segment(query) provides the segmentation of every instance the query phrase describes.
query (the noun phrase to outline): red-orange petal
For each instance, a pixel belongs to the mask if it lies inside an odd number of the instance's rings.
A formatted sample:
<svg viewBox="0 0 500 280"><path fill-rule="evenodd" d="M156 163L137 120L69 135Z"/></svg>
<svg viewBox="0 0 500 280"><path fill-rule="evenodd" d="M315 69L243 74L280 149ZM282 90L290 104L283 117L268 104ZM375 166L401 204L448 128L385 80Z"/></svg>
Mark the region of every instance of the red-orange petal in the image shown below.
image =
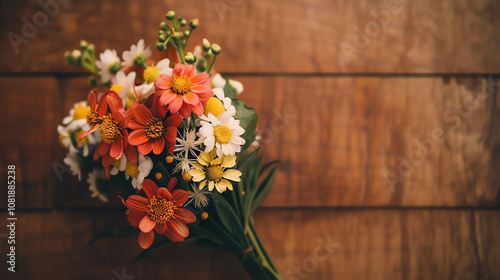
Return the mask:
<svg viewBox="0 0 500 280"><path fill-rule="evenodd" d="M174 217L170 220L170 224L173 230L173 232L177 233L179 236L183 237L187 237L189 234L189 230L185 223L182 222L178 219ZM168 221L167 222L168 224Z"/></svg>
<svg viewBox="0 0 500 280"><path fill-rule="evenodd" d="M148 198L151 198L157 194L158 190L158 186L150 179L144 179L144 180L142 184L142 189L146 194Z"/></svg>
<svg viewBox="0 0 500 280"><path fill-rule="evenodd" d="M209 75L206 73L200 73L191 78L191 84L203 84L209 79Z"/></svg>
<svg viewBox="0 0 500 280"><path fill-rule="evenodd" d="M167 185L167 190L169 190L169 192L172 192L177 184L178 182L178 181L176 177L172 177L169 181Z"/></svg>
<svg viewBox="0 0 500 280"><path fill-rule="evenodd" d="M184 102L192 105L196 105L200 103L199 99L197 95L191 92L189 92L183 96L184 100Z"/></svg>
<svg viewBox="0 0 500 280"><path fill-rule="evenodd" d="M138 146L143 144L149 141L150 138L147 135L145 130L141 128L142 129L138 129L131 132L129 136L128 141L131 145Z"/></svg>
<svg viewBox="0 0 500 280"><path fill-rule="evenodd" d="M171 194L166 188L162 187L160 188L158 188L157 195L163 198L165 198L170 201L172 198Z"/></svg>
<svg viewBox="0 0 500 280"><path fill-rule="evenodd" d="M193 77L195 72L195 68L194 65L183 65L182 71L182 75L186 75L187 77L191 78Z"/></svg>
<svg viewBox="0 0 500 280"><path fill-rule="evenodd" d="M165 139L162 137L159 138L155 140L153 144L153 153L157 155L161 154L163 152L165 145Z"/></svg>
<svg viewBox="0 0 500 280"><path fill-rule="evenodd" d="M137 123L145 125L147 124L148 120L152 118L153 116L149 109L145 106L141 104L141 105L136 106L136 107L133 113L133 118Z"/></svg>
<svg viewBox="0 0 500 280"><path fill-rule="evenodd" d="M191 92L198 93L203 93L211 91L211 87L204 84L195 84L197 85L192 85L191 90Z"/></svg>
<svg viewBox="0 0 500 280"><path fill-rule="evenodd" d="M147 209L149 202L150 201L146 198L138 195L130 195L125 202L127 208L131 210L132 211L145 212Z"/></svg>
<svg viewBox="0 0 500 280"><path fill-rule="evenodd" d="M150 215L145 215L141 220L139 224L139 228L141 231L146 233L152 231L156 225L156 222L153 221L149 216Z"/></svg>
<svg viewBox="0 0 500 280"><path fill-rule="evenodd" d="M155 230L157 233L162 235L165 234L166 228L166 223L160 223L162 224L158 224L155 226Z"/></svg>
<svg viewBox="0 0 500 280"><path fill-rule="evenodd" d="M169 104L168 108L172 114L174 114L178 112L181 107L183 103L183 97L180 95L176 95L176 96Z"/></svg>
<svg viewBox="0 0 500 280"><path fill-rule="evenodd" d="M144 155L147 155L152 151L153 147L153 143L149 141L139 146L138 147L139 152Z"/></svg>
<svg viewBox="0 0 500 280"><path fill-rule="evenodd" d="M162 74L161 74L159 78L156 79L154 83L155 89L155 90L162 89L166 89L170 88L171 82L171 77L164 73Z"/></svg>
<svg viewBox="0 0 500 280"><path fill-rule="evenodd" d="M187 195L186 191L178 189L177 189L172 192L172 199L171 199L174 203L175 206L181 206L185 204L188 199L188 195Z"/></svg>
<svg viewBox="0 0 500 280"><path fill-rule="evenodd" d="M132 145L127 145L124 150L124 153L127 158L127 162L128 161L133 164L136 164L138 159L138 153L137 148Z"/></svg>
<svg viewBox="0 0 500 280"><path fill-rule="evenodd" d="M186 209L182 208L176 208L178 209L174 210L174 216L184 223L194 223L196 220L196 216L190 211Z"/></svg>
<svg viewBox="0 0 500 280"><path fill-rule="evenodd" d="M138 238L138 241L139 245L142 249L146 249L150 247L152 245L154 238L154 233L155 232L151 231L147 233L141 232Z"/></svg>
<svg viewBox="0 0 500 280"><path fill-rule="evenodd" d="M127 220L132 227L138 228L139 226L139 224L143 217L146 215L145 212L138 212L132 211L128 214L127 219Z"/></svg>
<svg viewBox="0 0 500 280"><path fill-rule="evenodd" d="M112 158L116 159L122 156L123 152L123 140L122 142L120 138L119 140L116 141L111 145L110 154Z"/></svg>
<svg viewBox="0 0 500 280"><path fill-rule="evenodd" d="M170 226L170 222L166 222L166 227L165 236L171 240L173 242L183 242L185 239L185 237L179 235L173 230L171 224Z"/></svg>
<svg viewBox="0 0 500 280"><path fill-rule="evenodd" d="M170 116L165 120L164 125L165 127L172 126L178 127L182 121L183 120L181 116L177 114L175 114Z"/></svg>

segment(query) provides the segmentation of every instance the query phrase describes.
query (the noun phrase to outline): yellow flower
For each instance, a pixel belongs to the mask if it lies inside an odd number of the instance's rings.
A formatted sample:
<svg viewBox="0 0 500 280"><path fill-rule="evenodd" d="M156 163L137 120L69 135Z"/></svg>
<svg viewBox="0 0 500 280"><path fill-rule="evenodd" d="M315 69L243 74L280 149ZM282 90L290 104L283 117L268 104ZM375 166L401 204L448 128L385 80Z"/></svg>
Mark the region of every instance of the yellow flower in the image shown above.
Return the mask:
<svg viewBox="0 0 500 280"><path fill-rule="evenodd" d="M209 153L201 152L197 159L198 163L193 163L194 168L189 172L193 177L193 182L201 182L198 189L202 190L208 183L208 190L212 191L215 187L219 193L223 193L226 189L233 190L232 184L228 180L239 182L242 174L239 170L233 169L236 162L236 156L226 155L221 158L217 158L215 149Z"/></svg>

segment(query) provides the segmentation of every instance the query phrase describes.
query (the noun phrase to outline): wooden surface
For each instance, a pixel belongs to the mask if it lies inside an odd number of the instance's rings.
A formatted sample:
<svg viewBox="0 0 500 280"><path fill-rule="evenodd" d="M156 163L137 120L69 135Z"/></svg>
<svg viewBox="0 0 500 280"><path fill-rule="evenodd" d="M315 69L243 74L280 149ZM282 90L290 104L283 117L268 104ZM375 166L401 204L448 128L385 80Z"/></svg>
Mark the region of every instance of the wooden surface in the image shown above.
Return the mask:
<svg viewBox="0 0 500 280"><path fill-rule="evenodd" d="M130 264L141 251L133 237L102 240L85 247L92 237L111 229L126 226L123 205L113 197L108 205L90 198L87 184L66 173L59 182L52 165L63 162L64 150L58 145L56 127L76 101L84 100L90 88L84 74L64 64L63 52L77 47L81 38L94 43L99 51L113 46L120 53L141 38L154 45L157 26L167 10L174 9L188 19L199 17L200 27L191 38L200 41L204 37L221 45L224 53L217 60L217 69L244 84L246 90L240 97L259 112L258 126L265 160L281 159L274 188L254 219L262 240L285 279L500 279L500 227L500 104L498 86L500 75L500 25L498 1L402 1L401 11L392 15L389 23L363 47L347 58L340 45L355 45L356 27L363 29L374 19L371 13L389 9L391 1L328 1L324 0L270 1L197 0L177 1L72 1L59 5L59 9L16 54L6 36L11 32L22 35L23 16L32 21L33 14L43 10L36 1L7 1L0 3L0 67L2 151L0 181L5 182L7 165L16 163L18 273L13 276L0 267L0 279L116 279L123 269L136 279L173 278L180 279L242 279L244 272L236 257L212 247L190 245L155 252L138 264ZM338 246L312 269L318 241L329 239ZM6 208L6 184L1 184L0 208ZM5 261L4 226L0 233L1 261Z"/></svg>
<svg viewBox="0 0 500 280"><path fill-rule="evenodd" d="M59 72L72 70L59 62L62 56L61 51L74 48L82 38L95 43L97 49L116 48L120 53L141 37L150 42L156 41L158 22L164 20L165 10L174 9L188 19L200 18L200 28L193 38L201 44L201 38L205 37L220 44L227 59L218 61L219 71L245 73L426 73L483 73L500 72L500 60L496 52L500 46L500 20L497 15L500 10L500 1L463 1L455 0L435 1L431 0L417 1L402 0L398 8L393 8L392 0L332 1L319 0L299 1L188 0L184 2L147 0L139 2L129 0L93 1L70 1L59 5L59 12L49 19L26 44L22 43L16 55L8 39L0 42L0 72ZM41 9L36 0L23 1L1 1L2 25L0 34L3 39L11 32L22 36L23 16L32 21L33 15ZM372 14L390 14L386 25L378 31ZM353 54L347 56L345 49L352 50Z"/></svg>

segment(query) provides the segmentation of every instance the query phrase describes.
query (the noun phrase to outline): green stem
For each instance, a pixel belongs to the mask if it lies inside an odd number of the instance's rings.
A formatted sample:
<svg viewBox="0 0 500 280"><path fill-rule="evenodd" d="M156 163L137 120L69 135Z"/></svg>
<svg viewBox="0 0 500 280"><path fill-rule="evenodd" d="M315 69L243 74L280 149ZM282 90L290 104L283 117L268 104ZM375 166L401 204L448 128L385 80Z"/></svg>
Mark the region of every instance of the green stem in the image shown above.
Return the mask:
<svg viewBox="0 0 500 280"><path fill-rule="evenodd" d="M208 70L207 71L208 74L211 70L215 62L217 55L218 54L214 54L214 57Z"/></svg>
<svg viewBox="0 0 500 280"><path fill-rule="evenodd" d="M254 249L257 256L258 256L263 267L267 268L268 272L272 274L273 278L271 279L282 279L282 278L278 271L259 239L253 224L252 220L248 225L249 230L247 234Z"/></svg>

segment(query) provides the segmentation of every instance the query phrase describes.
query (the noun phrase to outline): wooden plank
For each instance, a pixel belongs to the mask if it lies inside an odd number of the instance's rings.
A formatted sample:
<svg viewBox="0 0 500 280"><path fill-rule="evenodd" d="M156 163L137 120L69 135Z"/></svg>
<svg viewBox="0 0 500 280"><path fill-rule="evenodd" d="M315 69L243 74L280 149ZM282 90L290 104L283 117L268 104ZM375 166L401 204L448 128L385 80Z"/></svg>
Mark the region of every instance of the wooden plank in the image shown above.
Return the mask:
<svg viewBox="0 0 500 280"><path fill-rule="evenodd" d="M57 5L58 11L44 19L44 11L36 0L2 2L1 9L3 23L0 29L0 35L4 38L11 34L25 37L15 39L19 49L17 55L9 39L0 42L0 72L63 72L76 70L64 65L63 51L77 47L81 38L95 43L98 50L102 51L106 48L116 48L120 53L142 37L151 45L155 44L158 24L170 8L189 19L200 18L200 28L193 35L193 41L199 42L205 37L222 45L223 55L218 60L217 67L220 71L236 73L466 73L500 73L500 57L497 52L500 43L500 20L496 15L500 9L500 1L461 1L457 0L435 1L430 0L418 1L401 0L399 7L394 0L330 1L323 0L269 1L246 1L234 0L198 1L194 0L184 1L181 6L176 0L160 1L148 0L140 2L115 0L107 1L57 1L66 3ZM36 14L39 27L33 26L36 32L31 31L23 20L33 23ZM378 22L374 19L383 13Z"/></svg>
<svg viewBox="0 0 500 280"><path fill-rule="evenodd" d="M236 77L246 86L245 91L240 97L256 109L259 115L258 125L265 160L281 159L274 187L263 206L499 206L500 178L497 171L500 167L499 157L500 135L495 127L499 126L500 115L497 88L490 94L484 87L470 107L467 102L481 82L474 78L434 78L428 77L414 78L396 77L388 78L366 77ZM59 196L57 204L66 207L78 207L95 206L97 202L91 202L85 182L77 187L67 182L57 185ZM68 99L66 106L70 107L72 103L81 100L89 88L85 78L72 78L61 80L61 90ZM435 131L446 132L447 137L433 137ZM121 206L116 199L114 206ZM421 151L429 151L427 156Z"/></svg>
<svg viewBox="0 0 500 280"><path fill-rule="evenodd" d="M499 231L498 212L443 210L356 210L352 211L318 210L298 210L290 211L264 210L257 213L255 220L260 237L285 279L481 279L495 279L499 272L497 262L500 249L495 233ZM87 247L86 242L95 235L126 224L125 215L117 212L99 213L82 213L53 212L49 213L20 213L16 230L16 257L18 269L16 276L23 279L112 279L112 269L119 271L124 267L127 274L140 279L152 279L162 274L181 279L244 279L242 267L234 256L214 248L193 246L168 248L154 252L136 265L130 264L140 251L135 238L131 237L101 240ZM4 279L9 272L2 268L0 275ZM483 267L484 262L490 264L488 268ZM474 224L474 217L480 217Z"/></svg>
<svg viewBox="0 0 500 280"><path fill-rule="evenodd" d="M16 208L48 208L52 206L53 187L56 177L52 167L54 161L53 148L58 142L57 133L54 121L54 112L57 112L54 97L58 82L53 78L47 78L27 77L25 78L0 78L0 85L2 89L0 111L2 137L0 143L2 150L2 156L0 160L1 171L0 180L6 183L1 185L0 190L3 197L7 195L7 165L15 165ZM1 199L0 208L7 208L7 199Z"/></svg>
<svg viewBox="0 0 500 280"><path fill-rule="evenodd" d="M485 279L497 279L500 277L500 273L497 269L500 258L498 253L500 249L499 240L500 242L498 231L500 227L500 215L499 211L479 211L474 214L475 232L475 237L477 240L477 244L479 255L478 261L479 259L480 268L478 271L478 278Z"/></svg>

